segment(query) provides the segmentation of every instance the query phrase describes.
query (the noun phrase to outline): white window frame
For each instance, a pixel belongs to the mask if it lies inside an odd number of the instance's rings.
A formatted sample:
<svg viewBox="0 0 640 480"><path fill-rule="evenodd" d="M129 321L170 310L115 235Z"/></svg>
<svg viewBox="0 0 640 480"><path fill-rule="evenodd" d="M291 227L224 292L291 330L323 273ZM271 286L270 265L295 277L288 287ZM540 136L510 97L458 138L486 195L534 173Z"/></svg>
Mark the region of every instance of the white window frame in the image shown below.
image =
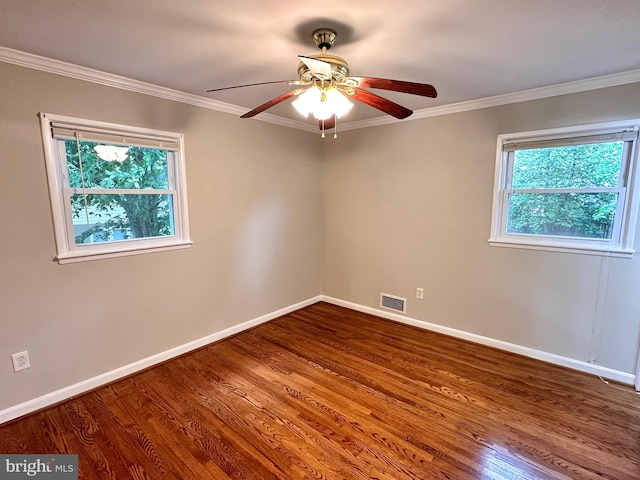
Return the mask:
<svg viewBox="0 0 640 480"><path fill-rule="evenodd" d="M640 184L637 173L638 153L638 132L640 128L640 118L627 121L613 122L504 134L498 136L497 142L491 228L491 235L488 241L491 246L520 248L595 255L604 255L629 258L635 253L634 242L640 196ZM506 231L508 203L513 162L509 162L508 146L519 143L533 145L544 142L561 144L587 137L606 135L623 135L625 142L621 170L621 181L618 188L608 189L619 193L618 204L615 215L614 232L611 240L510 233ZM557 189L583 193L588 193L597 190L589 189ZM530 190L518 190L519 193L535 193L535 189ZM540 192L553 193L552 189L540 189ZM596 189L601 192L607 189Z"/></svg>
<svg viewBox="0 0 640 480"><path fill-rule="evenodd" d="M191 246L189 231L186 179L186 171L183 134L115 124L47 113L39 113L55 238L57 253L56 259L60 264L187 248ZM70 193L66 153L58 135L54 134L54 129L61 130L77 131L81 141L99 140L116 136L122 140L117 142L124 145L149 146L159 148L168 145L169 188L159 193L170 193L173 197L173 211L174 235L80 244L76 245L69 199Z"/></svg>

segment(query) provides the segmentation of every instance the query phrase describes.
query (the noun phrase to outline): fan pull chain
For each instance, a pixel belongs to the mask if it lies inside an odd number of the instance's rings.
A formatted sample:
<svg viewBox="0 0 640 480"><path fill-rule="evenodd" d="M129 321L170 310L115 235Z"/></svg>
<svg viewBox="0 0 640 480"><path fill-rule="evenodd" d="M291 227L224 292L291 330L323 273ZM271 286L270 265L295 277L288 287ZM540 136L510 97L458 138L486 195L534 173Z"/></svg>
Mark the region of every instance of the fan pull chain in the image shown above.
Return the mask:
<svg viewBox="0 0 640 480"><path fill-rule="evenodd" d="M322 129L321 138L325 138L326 137L325 132L325 121L326 120L322 119Z"/></svg>
<svg viewBox="0 0 640 480"><path fill-rule="evenodd" d="M79 166L80 178L81 181L83 200L87 226L90 224L88 209L87 196L85 190L85 184L83 170L81 154L79 138L79 134L77 130L74 133L75 135Z"/></svg>
<svg viewBox="0 0 640 480"><path fill-rule="evenodd" d="M336 139L337 139L338 135L337 134L337 125L338 121L337 120L337 116L335 116L334 123L334 134L333 138Z"/></svg>

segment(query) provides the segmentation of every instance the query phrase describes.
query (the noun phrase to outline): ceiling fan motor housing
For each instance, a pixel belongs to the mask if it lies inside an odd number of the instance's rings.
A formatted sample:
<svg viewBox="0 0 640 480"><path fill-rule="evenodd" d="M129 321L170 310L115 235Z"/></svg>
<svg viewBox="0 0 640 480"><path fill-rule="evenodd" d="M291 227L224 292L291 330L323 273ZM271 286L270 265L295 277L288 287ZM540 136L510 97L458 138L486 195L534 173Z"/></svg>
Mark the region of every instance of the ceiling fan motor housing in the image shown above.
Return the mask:
<svg viewBox="0 0 640 480"><path fill-rule="evenodd" d="M326 54L321 54L317 55L312 55L309 57L315 59L331 64L331 74L334 81L338 83L344 83L345 78L349 76L349 67L347 62L340 57ZM300 80L310 82L314 77L308 66L301 61L298 66L298 73Z"/></svg>
<svg viewBox="0 0 640 480"><path fill-rule="evenodd" d="M322 53L318 55L313 55L309 57L331 64L331 73L333 81L342 84L349 75L349 69L348 64L343 58L336 56L326 54L327 50L331 48L335 40L337 35L334 30L327 28L323 28L313 31L313 39L316 45L321 49ZM298 66L298 74L301 81L311 81L314 77L308 66L301 61Z"/></svg>

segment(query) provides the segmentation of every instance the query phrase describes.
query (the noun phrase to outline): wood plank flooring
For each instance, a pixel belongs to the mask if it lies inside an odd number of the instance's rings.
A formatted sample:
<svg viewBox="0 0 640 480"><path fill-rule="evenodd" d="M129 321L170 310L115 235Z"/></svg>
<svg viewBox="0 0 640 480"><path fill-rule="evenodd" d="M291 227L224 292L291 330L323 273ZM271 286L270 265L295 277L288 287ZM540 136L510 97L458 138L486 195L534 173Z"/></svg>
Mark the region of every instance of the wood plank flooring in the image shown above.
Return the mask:
<svg viewBox="0 0 640 480"><path fill-rule="evenodd" d="M336 479L455 479L640 479L640 398L631 387L604 383L595 377L323 303L316 304L54 407L0 427L0 453L79 453L80 479Z"/></svg>

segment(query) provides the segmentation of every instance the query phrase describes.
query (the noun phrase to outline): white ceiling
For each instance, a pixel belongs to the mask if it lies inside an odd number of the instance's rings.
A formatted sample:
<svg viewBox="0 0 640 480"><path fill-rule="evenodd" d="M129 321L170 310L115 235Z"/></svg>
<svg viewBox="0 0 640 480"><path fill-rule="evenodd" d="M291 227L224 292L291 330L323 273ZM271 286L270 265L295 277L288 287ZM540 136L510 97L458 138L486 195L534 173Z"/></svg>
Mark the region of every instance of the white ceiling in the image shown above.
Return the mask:
<svg viewBox="0 0 640 480"><path fill-rule="evenodd" d="M352 75L390 78L434 84L440 94L434 99L377 91L382 95L415 110L453 104L640 69L640 0L326 0L319 2L276 0L205 1L201 0L0 0L0 46L30 53L225 102L250 109L292 88L287 85L253 87L207 94L206 89L257 82L296 79L297 56L319 53L310 37L314 28L333 27L339 34L331 52L348 60ZM371 107L357 104L345 122L385 116ZM288 101L267 112L275 115L301 120Z"/></svg>

